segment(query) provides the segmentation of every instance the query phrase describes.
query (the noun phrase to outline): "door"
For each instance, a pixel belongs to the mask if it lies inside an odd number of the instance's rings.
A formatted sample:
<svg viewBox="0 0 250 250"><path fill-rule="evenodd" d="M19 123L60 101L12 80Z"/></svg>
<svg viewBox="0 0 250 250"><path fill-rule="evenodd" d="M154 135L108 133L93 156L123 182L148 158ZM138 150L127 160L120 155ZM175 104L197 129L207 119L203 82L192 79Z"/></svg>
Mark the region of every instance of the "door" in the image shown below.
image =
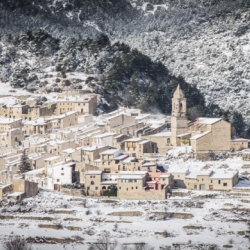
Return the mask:
<svg viewBox="0 0 250 250"><path fill-rule="evenodd" d="M59 191L59 184L54 184L54 189L55 191Z"/></svg>
<svg viewBox="0 0 250 250"><path fill-rule="evenodd" d="M200 190L205 190L205 184L200 184Z"/></svg>
<svg viewBox="0 0 250 250"><path fill-rule="evenodd" d="M213 190L213 185L209 185L209 190Z"/></svg>

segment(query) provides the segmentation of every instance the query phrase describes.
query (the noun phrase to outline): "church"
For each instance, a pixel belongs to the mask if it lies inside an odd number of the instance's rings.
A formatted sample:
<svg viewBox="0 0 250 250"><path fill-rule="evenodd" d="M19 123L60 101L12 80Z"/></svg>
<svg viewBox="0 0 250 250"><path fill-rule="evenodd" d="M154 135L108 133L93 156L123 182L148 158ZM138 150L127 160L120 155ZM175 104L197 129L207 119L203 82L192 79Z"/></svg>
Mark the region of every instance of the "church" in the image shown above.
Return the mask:
<svg viewBox="0 0 250 250"><path fill-rule="evenodd" d="M169 133L167 140L171 146L192 146L195 153L195 158L200 159L210 158L211 152L222 153L227 152L231 150L240 150L248 148L248 140L239 138L240 139L232 139L232 134L231 123L226 121L221 118L208 118L204 117L198 118L193 122L189 122L187 116L187 101L182 90L179 85L174 93L172 100L171 129L171 133Z"/></svg>

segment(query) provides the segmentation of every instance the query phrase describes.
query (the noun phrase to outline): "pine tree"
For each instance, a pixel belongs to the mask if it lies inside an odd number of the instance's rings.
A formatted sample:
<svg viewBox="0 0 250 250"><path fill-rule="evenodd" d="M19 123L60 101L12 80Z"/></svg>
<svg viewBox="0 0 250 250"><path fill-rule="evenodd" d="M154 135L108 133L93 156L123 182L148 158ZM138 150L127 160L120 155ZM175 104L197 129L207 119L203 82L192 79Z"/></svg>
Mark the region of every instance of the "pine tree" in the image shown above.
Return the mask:
<svg viewBox="0 0 250 250"><path fill-rule="evenodd" d="M19 173L22 174L24 173L32 170L31 167L30 163L29 163L27 155L25 151L26 150L23 150L23 154L21 158L21 161L19 167Z"/></svg>

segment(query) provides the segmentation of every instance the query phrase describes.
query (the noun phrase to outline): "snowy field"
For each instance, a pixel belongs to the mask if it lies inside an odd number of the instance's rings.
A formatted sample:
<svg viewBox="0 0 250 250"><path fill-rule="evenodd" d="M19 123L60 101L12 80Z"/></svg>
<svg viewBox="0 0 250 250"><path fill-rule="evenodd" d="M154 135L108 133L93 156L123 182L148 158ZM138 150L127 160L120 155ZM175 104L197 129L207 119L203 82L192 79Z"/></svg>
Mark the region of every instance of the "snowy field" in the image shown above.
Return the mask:
<svg viewBox="0 0 250 250"><path fill-rule="evenodd" d="M206 244L218 245L216 249L224 249L228 244L234 249L249 249L250 244L248 239L245 235L249 229L248 224L250 208L250 192L242 192L242 196L231 196L235 191L227 193L198 191L194 192L185 190L170 199L162 201L145 201L110 199L101 199L87 198L86 208L84 204L85 197L74 197L47 191L40 191L36 197L23 200L22 204L7 204L3 200L1 204L0 221L0 239L4 239L9 235L24 235L32 242L36 242L34 249L52 250L57 249L88 249L91 242L95 242L106 231L110 232L112 240L117 239L120 245L125 243L130 244L138 242L146 242L157 249L165 249L173 244L184 244L179 247L171 249L208 249ZM197 248L197 244L204 244Z"/></svg>

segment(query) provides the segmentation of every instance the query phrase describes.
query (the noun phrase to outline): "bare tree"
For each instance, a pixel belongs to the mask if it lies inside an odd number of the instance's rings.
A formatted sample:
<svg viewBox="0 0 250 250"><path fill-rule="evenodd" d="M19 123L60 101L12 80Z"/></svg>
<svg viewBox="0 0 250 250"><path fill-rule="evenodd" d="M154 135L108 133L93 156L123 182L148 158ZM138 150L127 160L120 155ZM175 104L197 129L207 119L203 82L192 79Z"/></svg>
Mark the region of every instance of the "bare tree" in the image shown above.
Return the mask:
<svg viewBox="0 0 250 250"><path fill-rule="evenodd" d="M32 245L30 243L29 244L25 238L18 236L9 236L9 238L3 242L3 249L8 250L32 250Z"/></svg>
<svg viewBox="0 0 250 250"><path fill-rule="evenodd" d="M155 250L153 249L155 248L150 245L144 242L140 242L142 243L135 243L133 248L131 249L136 250Z"/></svg>
<svg viewBox="0 0 250 250"><path fill-rule="evenodd" d="M117 240L111 241L110 237L110 233L108 232L104 232L101 236L97 241L96 243L92 243L88 250L113 250L117 247L118 243Z"/></svg>

